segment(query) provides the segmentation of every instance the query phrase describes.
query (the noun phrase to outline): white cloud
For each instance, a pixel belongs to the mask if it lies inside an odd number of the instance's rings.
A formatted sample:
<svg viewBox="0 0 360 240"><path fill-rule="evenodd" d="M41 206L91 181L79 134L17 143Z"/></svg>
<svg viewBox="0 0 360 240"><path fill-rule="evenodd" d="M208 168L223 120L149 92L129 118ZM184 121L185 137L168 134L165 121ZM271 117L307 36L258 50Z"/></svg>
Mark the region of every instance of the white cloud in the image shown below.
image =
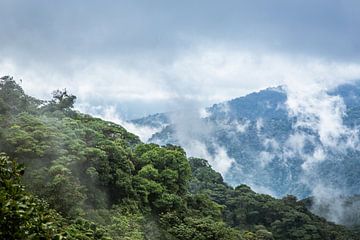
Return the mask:
<svg viewBox="0 0 360 240"><path fill-rule="evenodd" d="M270 86L287 85L290 96L294 96L299 92L305 93L310 91L306 96L312 96L319 87L330 87L338 83L360 77L360 64L348 62L331 61L315 58L295 56L269 52L265 53L251 52L244 50L212 44L206 44L201 47L193 47L181 52L170 61L166 62L145 54L142 58L127 56L106 60L102 58L89 60L78 58L71 59L62 65L52 66L43 63L31 62L27 64L20 63L10 58L4 58L0 60L0 74L5 75L9 74L17 78L22 78L24 87L30 94L40 97L47 97L52 90L60 88L66 88L71 92L78 96L80 103L91 102L93 98L102 99L106 102L127 101L173 101L194 100L204 105L229 99Z"/></svg>
<svg viewBox="0 0 360 240"><path fill-rule="evenodd" d="M316 147L312 154L303 154L302 156L304 160L304 164L303 162L302 167L307 173L307 174L312 171L312 168L316 166L319 163L325 160L326 160L326 154L323 148L318 146L319 147Z"/></svg>
<svg viewBox="0 0 360 240"><path fill-rule="evenodd" d="M235 120L231 122L230 125L234 126L234 128L237 134L238 133L245 133L250 125L250 121L248 121L240 122Z"/></svg>
<svg viewBox="0 0 360 240"><path fill-rule="evenodd" d="M259 127L257 126L258 136L264 150L260 151L260 152L256 160L258 160L260 163L261 168L265 168L268 164L272 162L272 160L276 157L281 157L281 149L279 144L276 140L276 139L267 137L262 135L259 131ZM256 120L256 125L258 125L259 120Z"/></svg>
<svg viewBox="0 0 360 240"><path fill-rule="evenodd" d="M345 204L346 199L343 194L344 193L342 189L337 189L332 186L328 186L321 183L313 183L313 188L312 193L314 197L314 202L312 207L312 211L317 214L324 216L328 220L337 223L344 224L345 218L350 216L350 214L355 214L352 212L345 212L351 210L352 206L348 204ZM353 211L360 211L354 208Z"/></svg>
<svg viewBox="0 0 360 240"><path fill-rule="evenodd" d="M264 125L263 120L262 118L258 118L256 121L256 128L258 133L261 132L261 128L262 129Z"/></svg>
<svg viewBox="0 0 360 240"><path fill-rule="evenodd" d="M265 151L261 151L258 158L260 162L261 167L263 168L267 166L274 158L276 155L272 152Z"/></svg>
<svg viewBox="0 0 360 240"><path fill-rule="evenodd" d="M287 140L287 141L286 145L295 150L303 149L305 144L306 137L304 133L295 132L294 134L291 134Z"/></svg>
<svg viewBox="0 0 360 240"><path fill-rule="evenodd" d="M189 140L189 141L182 145L186 151L189 157L190 156L202 158L208 160L208 161L213 168L215 170L222 174L222 176L224 176L230 168L235 161L233 158L229 157L227 153L225 148L220 146L215 143L213 143L211 147L214 149L214 153L209 153L207 146L203 143L198 140Z"/></svg>
<svg viewBox="0 0 360 240"><path fill-rule="evenodd" d="M247 183L246 184L250 186L252 190L258 193L270 195L274 197L277 197L277 194L275 192L268 188L267 187L256 184L249 182Z"/></svg>
<svg viewBox="0 0 360 240"><path fill-rule="evenodd" d="M114 106L110 106L102 107L104 106L99 106L79 105L78 110L92 114L93 116L101 118L107 121L109 121L118 124L122 126L128 131L138 136L142 142L147 142L151 137L154 133L161 131L162 128L153 128L146 126L138 126L122 119L121 117Z"/></svg>
<svg viewBox="0 0 360 240"><path fill-rule="evenodd" d="M207 108L200 108L199 110L199 114L200 118L207 118L211 116L211 114L208 110Z"/></svg>
<svg viewBox="0 0 360 240"><path fill-rule="evenodd" d="M294 127L299 128L307 128L312 129L319 134L320 140L323 145L327 147L339 147L338 145L341 138L350 134L352 130L343 125L343 116L345 115L346 107L339 96L331 96L326 93L324 89L319 89L314 91L314 87L312 90L302 91L296 90L296 93L290 90L288 97L287 105L289 110L290 116L295 116L297 120Z"/></svg>

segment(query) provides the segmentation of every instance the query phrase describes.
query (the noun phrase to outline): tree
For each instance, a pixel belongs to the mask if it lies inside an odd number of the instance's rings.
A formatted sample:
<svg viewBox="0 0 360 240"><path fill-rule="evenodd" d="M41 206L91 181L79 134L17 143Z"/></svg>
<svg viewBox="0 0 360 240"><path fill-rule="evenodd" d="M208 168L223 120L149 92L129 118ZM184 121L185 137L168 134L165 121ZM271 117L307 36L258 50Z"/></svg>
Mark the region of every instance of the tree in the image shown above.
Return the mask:
<svg viewBox="0 0 360 240"><path fill-rule="evenodd" d="M41 108L43 112L54 112L59 111L64 113L67 114L73 113L72 109L73 109L76 98L76 96L69 94L68 93L66 89L62 90L56 90L52 93L53 97L54 98Z"/></svg>
<svg viewBox="0 0 360 240"><path fill-rule="evenodd" d="M25 94L23 90L15 81L12 77L8 76L4 76L0 78L0 114L18 113L24 111L28 111L35 112L37 107L43 102Z"/></svg>
<svg viewBox="0 0 360 240"><path fill-rule="evenodd" d="M59 109L69 109L73 108L76 98L76 96L69 94L68 93L66 89L62 90L64 91L57 90L52 93L53 95L53 103L54 101L56 105L57 104Z"/></svg>
<svg viewBox="0 0 360 240"><path fill-rule="evenodd" d="M61 229L60 225L62 218L54 211L48 210L48 207L46 203L26 193L24 188L19 181L24 172L24 168L8 158L5 154L0 154L0 239L50 239L61 235Z"/></svg>

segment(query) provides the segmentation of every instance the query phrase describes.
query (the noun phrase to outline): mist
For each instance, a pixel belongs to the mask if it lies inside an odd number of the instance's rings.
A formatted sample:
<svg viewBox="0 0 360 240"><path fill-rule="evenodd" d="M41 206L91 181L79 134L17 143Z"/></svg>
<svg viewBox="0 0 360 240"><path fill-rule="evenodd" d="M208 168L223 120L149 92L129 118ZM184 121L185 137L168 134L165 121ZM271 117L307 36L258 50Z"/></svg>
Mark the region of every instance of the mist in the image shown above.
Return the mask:
<svg viewBox="0 0 360 240"><path fill-rule="evenodd" d="M207 159L213 168L221 173L225 179L230 179L228 173L229 169L236 169L237 174L241 175L243 166L236 164L236 160L229 154L228 146L225 146L215 137L219 129L230 131L229 134L236 136L246 133L251 125L249 121L240 121L233 118L226 103L220 105L224 117L219 121L209 121L212 116L205 104L201 99L201 95L207 99L211 98L206 85L202 85L206 79L216 85L216 90L215 96L231 86L244 86L254 83L261 84L249 88L254 89L263 86L270 87L281 86L279 91L284 92L287 97L283 105L276 106L277 109L283 109L291 119L297 119L292 122L292 133L281 143L274 138L263 135L264 119L256 119L255 126L260 143L263 149L257 157L258 164L264 171L274 161L281 161L285 168L292 158L300 159L302 163L299 184L303 184L309 189L310 195L315 198L313 211L320 213L320 208L325 205L328 209L327 218L338 223L345 223L345 217L350 212L348 204L345 208L341 197L348 196L348 189L335 187L327 184L326 180L318 177L318 165L335 160L329 158L328 154L359 150L359 130L357 126L348 126L344 124L347 108L341 96L331 94L331 91L341 84L353 84L360 78L360 69L358 64L339 62L333 62L322 59L306 58L296 58L274 54L266 55L238 52L230 52L223 49L214 50L193 53L176 62L173 67L175 76L183 76L183 80L176 81L165 87L169 92L173 92L177 99L168 103L172 111L169 117L174 136L175 142L184 148L189 156L195 156ZM277 197L283 197L256 181L257 177L255 173L243 182L259 192L269 194ZM245 94L239 91L233 95L238 97ZM232 99L221 96L217 101ZM309 144L313 145L312 151L307 149ZM196 93L200 95L195 97L190 94ZM243 148L239 142L238 148ZM232 182L233 185L240 184ZM166 142L156 142L162 144Z"/></svg>

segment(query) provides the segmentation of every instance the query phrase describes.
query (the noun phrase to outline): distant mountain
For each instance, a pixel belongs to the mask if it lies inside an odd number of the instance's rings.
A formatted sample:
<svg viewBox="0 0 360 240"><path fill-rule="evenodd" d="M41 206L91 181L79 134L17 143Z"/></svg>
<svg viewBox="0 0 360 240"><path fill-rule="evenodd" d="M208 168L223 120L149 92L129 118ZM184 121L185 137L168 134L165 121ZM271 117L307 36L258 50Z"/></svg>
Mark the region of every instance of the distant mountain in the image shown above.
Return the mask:
<svg viewBox="0 0 360 240"><path fill-rule="evenodd" d="M341 117L339 126L333 122L334 115L331 111L328 117L299 115L292 113L288 105L288 94L285 87L270 88L228 101L214 105L206 109L206 114L199 114L195 117L183 117L189 115L193 115L194 111L188 111L158 114L131 121L138 126L164 127L150 138L148 142L179 144L193 152L194 139L202 144L208 153L214 157L213 163L221 168L221 157L215 157L223 149L226 153L227 157L232 160L230 166L223 173L225 180L232 185L247 184L257 190L277 196L292 194L302 198L323 191L340 191L341 195L360 194L360 153L357 143L359 135L358 128L360 124L360 82L353 84L345 84L325 92L326 99L320 99L308 107L316 108L334 108L334 113ZM317 130L312 125L300 124L307 120L317 123L322 121L323 125ZM339 109L344 110L344 114L338 113ZM328 145L325 141L332 142ZM327 135L323 136L324 131Z"/></svg>

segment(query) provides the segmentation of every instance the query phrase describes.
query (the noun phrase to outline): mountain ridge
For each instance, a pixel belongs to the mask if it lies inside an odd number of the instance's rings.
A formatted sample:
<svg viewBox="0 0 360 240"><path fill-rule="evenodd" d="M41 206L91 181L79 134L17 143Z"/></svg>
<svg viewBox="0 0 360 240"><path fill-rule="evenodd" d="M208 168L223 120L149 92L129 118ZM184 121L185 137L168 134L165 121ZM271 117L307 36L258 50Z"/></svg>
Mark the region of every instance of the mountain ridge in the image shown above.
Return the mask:
<svg viewBox="0 0 360 240"><path fill-rule="evenodd" d="M234 159L237 166L231 168L224 177L228 183L235 185L242 183L250 184L250 186L262 188L276 196L283 196L287 194L292 194L302 197L310 196L312 189L302 183L304 167L314 168L314 175L316 171L320 171L324 178L329 177L336 188L347 189L349 195L359 193L355 185L360 184L360 177L357 173L359 167L358 152L356 148L346 150L346 153L329 148L321 142L321 137L312 127L296 127L297 123L301 120L301 116L291 115L287 105L288 96L284 85L279 87L269 88L224 102L206 108L207 115L203 119L199 114L195 128L200 125L212 133L206 135L207 139L212 139L213 143L208 143L202 136L201 130L197 136L198 140L206 145L207 151L211 154L211 149L215 143L225 149L230 158ZM328 98L339 96L341 98L338 105L344 103L346 107L341 124L346 128L356 131L360 123L360 105L358 99L360 99L360 81L350 84L344 84L325 92ZM150 138L149 142L178 144L191 149L191 146L186 146L186 140L178 136L177 131L176 113L156 114L164 126ZM144 117L131 122L138 126L146 126L152 119ZM322 158L325 153L327 161L319 160L319 166L307 164L316 161L316 157ZM340 177L335 177L332 171L339 173ZM309 182L313 181L314 176L309 176ZM239 172L239 168L243 168L245 172ZM193 128L190 122L187 127ZM344 160L336 162L336 158ZM326 168L334 169L326 172ZM262 170L261 165L267 168ZM342 176L346 181L341 181ZM338 142L342 141L340 136ZM255 172L255 176L250 172Z"/></svg>

